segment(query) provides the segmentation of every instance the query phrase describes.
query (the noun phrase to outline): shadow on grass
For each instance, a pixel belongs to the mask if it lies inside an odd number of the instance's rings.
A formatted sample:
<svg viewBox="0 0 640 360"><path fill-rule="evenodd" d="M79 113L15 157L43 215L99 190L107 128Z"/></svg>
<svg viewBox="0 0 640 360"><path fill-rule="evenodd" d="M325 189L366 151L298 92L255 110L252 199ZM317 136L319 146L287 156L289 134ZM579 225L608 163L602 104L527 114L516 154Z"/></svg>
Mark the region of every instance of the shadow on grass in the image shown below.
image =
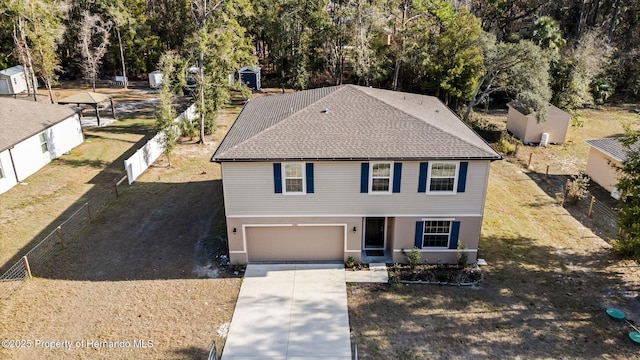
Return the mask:
<svg viewBox="0 0 640 360"><path fill-rule="evenodd" d="M92 221L80 231L77 238L67 241L66 247L35 274L39 277L70 280L115 281L195 278L227 276L226 268L220 269L218 265L217 252L226 250L225 244L211 244L215 241L224 243L225 233L221 180L182 183L136 182L119 197L111 200L103 211L93 217Z"/></svg>
<svg viewBox="0 0 640 360"><path fill-rule="evenodd" d="M485 280L478 288L467 288L409 285L392 286L384 285L373 286L351 285L348 289L350 308L350 324L356 335L360 352L363 358L425 359L430 358L577 358L581 359L602 358L631 358L637 355L638 347L629 341L627 335L631 328L608 318L603 310L608 307L618 307L632 316L640 313L640 303L635 292L631 298L619 273L603 270L614 261L606 251L580 255L552 247L537 245L535 240L527 237L484 238L481 244L485 256L491 262L484 268Z"/></svg>
<svg viewBox="0 0 640 360"><path fill-rule="evenodd" d="M51 233L53 240L47 242L49 247L39 245L39 252L48 256L34 256L31 266L35 276L69 279L99 280L114 280L172 278L193 278L194 267L198 266L201 274L216 274L219 270L206 268L209 264L196 264L195 257L201 262L206 256L193 254L194 244L203 235L200 248L205 249L217 248L224 249L224 246L212 246L211 229L226 237L220 181L207 182L171 183L134 183L130 188L125 181L120 188L120 197L116 198L115 181L125 176L124 160L132 155L153 135L147 132L143 138L135 143L110 164L97 160L73 160L63 157L55 161L75 167L87 166L104 169L88 181L93 187L65 210L0 268L2 274ZM99 133L125 132L125 128L110 126L99 129ZM56 230L62 224L62 240L67 248L62 250ZM57 254L48 266L39 257L50 258L52 254ZM133 132L152 129L146 126L134 126ZM178 255L179 266L170 262ZM89 209L85 211L82 207L89 202ZM88 224L89 214L94 222ZM67 275L65 268L74 272ZM78 211L77 215L67 222Z"/></svg>
<svg viewBox="0 0 640 360"><path fill-rule="evenodd" d="M174 351L175 359L207 359L209 354L209 350L204 349L192 346L192 347L185 348Z"/></svg>
<svg viewBox="0 0 640 360"><path fill-rule="evenodd" d="M608 241L615 238L617 234L617 227L616 220L608 210L607 213L598 210L597 206L589 218L588 213L589 205L592 195L596 197L597 201L606 208L611 209L615 208L616 200L612 198L609 193L597 184L591 181L588 188L588 196L574 204L570 204L563 200L566 183L571 180L571 176L563 174L551 174L547 176L543 173L539 173L534 171L524 171L538 186L541 189L553 200L562 205L570 215L580 222L584 227L588 228L595 234ZM539 205L544 206L543 201Z"/></svg>

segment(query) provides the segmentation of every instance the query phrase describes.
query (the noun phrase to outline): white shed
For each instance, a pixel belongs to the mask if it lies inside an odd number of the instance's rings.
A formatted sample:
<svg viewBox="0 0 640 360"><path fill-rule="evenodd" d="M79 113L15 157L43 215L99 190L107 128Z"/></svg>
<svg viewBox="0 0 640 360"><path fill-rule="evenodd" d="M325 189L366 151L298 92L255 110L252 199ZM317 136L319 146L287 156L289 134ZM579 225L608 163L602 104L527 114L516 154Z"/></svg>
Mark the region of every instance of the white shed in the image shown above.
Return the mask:
<svg viewBox="0 0 640 360"><path fill-rule="evenodd" d="M39 103L31 101L0 97L0 193L3 193L39 170L52 160L61 156L83 142L84 138L78 112L68 107L60 105Z"/></svg>
<svg viewBox="0 0 640 360"><path fill-rule="evenodd" d="M27 92L31 88L31 84L27 82L28 77L27 76L23 66L19 65L0 71L0 94L11 95ZM37 88L37 81L34 77L34 83Z"/></svg>
<svg viewBox="0 0 640 360"><path fill-rule="evenodd" d="M568 128L570 123L571 115L551 104L549 106L547 120L538 122L534 114L525 114L517 102L511 102L507 105L509 107L506 127L508 131L524 143L538 143L545 142L557 144L564 143Z"/></svg>
<svg viewBox="0 0 640 360"><path fill-rule="evenodd" d="M163 79L163 74L161 71L157 70L148 74L148 76L149 86L154 89L156 89L160 87L162 83Z"/></svg>

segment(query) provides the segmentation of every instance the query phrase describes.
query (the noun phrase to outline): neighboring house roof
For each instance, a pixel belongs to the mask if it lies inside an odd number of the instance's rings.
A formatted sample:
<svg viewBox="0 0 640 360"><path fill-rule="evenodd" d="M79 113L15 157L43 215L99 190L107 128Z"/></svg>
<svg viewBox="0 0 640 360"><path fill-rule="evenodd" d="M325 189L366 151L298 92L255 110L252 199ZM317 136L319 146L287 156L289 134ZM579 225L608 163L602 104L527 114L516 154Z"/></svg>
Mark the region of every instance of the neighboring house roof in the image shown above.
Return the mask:
<svg viewBox="0 0 640 360"><path fill-rule="evenodd" d="M23 72L24 70L23 66L19 65L0 71L0 75L12 76Z"/></svg>
<svg viewBox="0 0 640 360"><path fill-rule="evenodd" d="M39 103L32 101L4 98L0 97L0 151L6 150L28 138L39 133L48 128L74 115L77 111L65 106Z"/></svg>
<svg viewBox="0 0 640 360"><path fill-rule="evenodd" d="M626 147L620 143L619 139L615 138L603 138L599 139L585 140L586 143L607 155L618 162L622 162L626 161L628 153L632 151L640 151L640 141L638 141L629 147Z"/></svg>
<svg viewBox="0 0 640 360"><path fill-rule="evenodd" d="M111 99L111 95L104 94L100 93L90 92L81 92L62 99L57 102L60 104L97 104Z"/></svg>
<svg viewBox="0 0 640 360"><path fill-rule="evenodd" d="M523 108L522 104L521 104L517 101L511 101L506 105L526 116L530 115L530 113ZM549 104L549 109L555 109L565 114L567 115L565 116L571 117L571 115L565 111L559 108L552 104Z"/></svg>
<svg viewBox="0 0 640 360"><path fill-rule="evenodd" d="M436 97L349 85L341 85L253 99L247 103L212 157L214 162L235 161L301 160L307 159L322 160L400 159L409 160L448 159L502 159L497 153Z"/></svg>

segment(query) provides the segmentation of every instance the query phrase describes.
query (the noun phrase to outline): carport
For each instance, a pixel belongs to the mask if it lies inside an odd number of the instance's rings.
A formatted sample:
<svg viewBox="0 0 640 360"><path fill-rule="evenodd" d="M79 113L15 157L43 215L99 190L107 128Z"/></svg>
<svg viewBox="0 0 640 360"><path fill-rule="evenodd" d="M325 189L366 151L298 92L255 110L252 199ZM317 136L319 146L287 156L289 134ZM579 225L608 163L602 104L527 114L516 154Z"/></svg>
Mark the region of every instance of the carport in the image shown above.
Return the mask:
<svg viewBox="0 0 640 360"><path fill-rule="evenodd" d="M98 106L100 103L109 102L113 119L116 119L116 115L114 106L113 101L111 96L106 94L91 92L81 92L65 98L58 101L58 104L76 104L76 106L85 105L89 105L93 107L95 111L96 115L97 121L98 126L100 126L100 113L98 109Z"/></svg>

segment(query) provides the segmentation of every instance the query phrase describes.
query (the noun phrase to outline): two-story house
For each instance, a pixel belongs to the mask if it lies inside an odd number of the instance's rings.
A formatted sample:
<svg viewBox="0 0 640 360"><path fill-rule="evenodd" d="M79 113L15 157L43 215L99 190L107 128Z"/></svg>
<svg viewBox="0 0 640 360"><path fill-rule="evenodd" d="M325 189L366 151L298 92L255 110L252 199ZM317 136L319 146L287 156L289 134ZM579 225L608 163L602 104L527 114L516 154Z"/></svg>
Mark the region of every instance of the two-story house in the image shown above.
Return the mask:
<svg viewBox="0 0 640 360"><path fill-rule="evenodd" d="M455 262L457 251L468 251L470 261L476 260L489 173L490 162L502 158L490 146L435 97L349 85L344 85L252 99L247 103L212 157L212 161L221 164L230 259L232 263L271 261L343 261L350 256L358 260L407 262L403 252L418 247L427 261ZM457 249L460 242L464 244L464 250Z"/></svg>

